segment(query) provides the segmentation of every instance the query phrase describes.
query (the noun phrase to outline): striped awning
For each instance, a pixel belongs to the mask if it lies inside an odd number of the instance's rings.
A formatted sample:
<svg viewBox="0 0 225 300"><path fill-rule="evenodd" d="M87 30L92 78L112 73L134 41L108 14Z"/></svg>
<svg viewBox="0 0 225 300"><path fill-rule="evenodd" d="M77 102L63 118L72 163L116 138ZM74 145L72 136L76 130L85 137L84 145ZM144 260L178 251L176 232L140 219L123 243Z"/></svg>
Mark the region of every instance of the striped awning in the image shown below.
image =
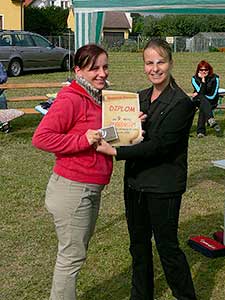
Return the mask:
<svg viewBox="0 0 225 300"><path fill-rule="evenodd" d="M100 43L102 29L104 21L104 14L103 12L81 13L77 13L75 12L75 50L76 50L80 47L88 43Z"/></svg>
<svg viewBox="0 0 225 300"><path fill-rule="evenodd" d="M77 49L84 44L92 42L99 43L103 25L105 11L124 11L129 12L133 11L140 12L150 12L166 14L225 14L225 0L149 0L95 0L72 0L75 18L75 49Z"/></svg>
<svg viewBox="0 0 225 300"><path fill-rule="evenodd" d="M156 0L99 0L72 0L73 5L76 11L76 12L80 12L115 11L127 11L125 12L134 11L145 11L161 13L172 13L197 14L201 13L202 14L206 13L215 14L225 14L225 0L160 0L162 1Z"/></svg>

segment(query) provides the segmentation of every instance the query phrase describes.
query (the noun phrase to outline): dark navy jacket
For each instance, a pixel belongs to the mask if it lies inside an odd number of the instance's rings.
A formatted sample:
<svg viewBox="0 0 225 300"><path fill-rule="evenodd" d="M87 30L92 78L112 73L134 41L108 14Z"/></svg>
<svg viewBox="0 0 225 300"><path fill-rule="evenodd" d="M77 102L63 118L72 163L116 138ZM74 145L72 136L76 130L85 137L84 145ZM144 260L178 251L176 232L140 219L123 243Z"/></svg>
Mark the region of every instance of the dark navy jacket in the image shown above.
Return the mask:
<svg viewBox="0 0 225 300"><path fill-rule="evenodd" d="M136 190L149 192L160 195L178 193L182 193L186 190L187 168L187 155L189 134L195 112L195 107L193 103L190 99L174 81L172 84L169 84L159 97L150 105L150 99L152 92L152 88L144 90L139 93L140 101L140 110L148 114L148 117L143 127L145 133L143 142L142 143L131 146L117 148L116 160L126 160L125 169L125 183Z"/></svg>
<svg viewBox="0 0 225 300"><path fill-rule="evenodd" d="M193 76L192 79L192 85L194 89L194 91L198 93L200 95L204 95L210 102L215 103L213 102L218 102L219 97L218 93L219 85L219 76L215 74L211 75L213 76L207 76L206 79L205 83L202 83L201 78L200 78L197 76Z"/></svg>

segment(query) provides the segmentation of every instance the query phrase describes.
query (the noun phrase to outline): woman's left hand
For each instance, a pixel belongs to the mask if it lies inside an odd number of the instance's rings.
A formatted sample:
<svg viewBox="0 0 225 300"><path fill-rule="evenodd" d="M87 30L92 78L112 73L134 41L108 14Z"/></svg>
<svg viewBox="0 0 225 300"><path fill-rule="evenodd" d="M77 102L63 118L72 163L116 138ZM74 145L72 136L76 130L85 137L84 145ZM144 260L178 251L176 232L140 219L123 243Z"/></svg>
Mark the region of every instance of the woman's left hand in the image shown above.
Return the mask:
<svg viewBox="0 0 225 300"><path fill-rule="evenodd" d="M195 92L190 96L193 98L198 95L198 94L199 93Z"/></svg>

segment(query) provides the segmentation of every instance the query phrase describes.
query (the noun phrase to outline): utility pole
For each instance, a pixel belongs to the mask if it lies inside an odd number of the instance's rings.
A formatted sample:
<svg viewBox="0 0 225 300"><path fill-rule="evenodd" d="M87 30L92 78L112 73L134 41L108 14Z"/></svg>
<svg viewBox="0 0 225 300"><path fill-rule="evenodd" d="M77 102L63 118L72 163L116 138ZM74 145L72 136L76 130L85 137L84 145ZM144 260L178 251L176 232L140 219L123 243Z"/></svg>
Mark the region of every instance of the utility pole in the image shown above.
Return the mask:
<svg viewBox="0 0 225 300"><path fill-rule="evenodd" d="M25 29L24 28L24 21L23 23L24 16L23 11L24 13L23 6L23 1L25 0L20 0L20 10L21 14L20 12L21 18L21 30Z"/></svg>

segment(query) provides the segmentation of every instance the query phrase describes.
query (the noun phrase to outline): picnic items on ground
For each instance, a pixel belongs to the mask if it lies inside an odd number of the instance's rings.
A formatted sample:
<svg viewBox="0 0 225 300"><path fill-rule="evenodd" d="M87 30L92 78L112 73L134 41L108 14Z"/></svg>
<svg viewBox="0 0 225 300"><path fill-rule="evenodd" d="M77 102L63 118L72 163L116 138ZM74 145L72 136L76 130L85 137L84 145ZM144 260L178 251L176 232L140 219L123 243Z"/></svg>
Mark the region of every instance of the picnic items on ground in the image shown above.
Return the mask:
<svg viewBox="0 0 225 300"><path fill-rule="evenodd" d="M6 133L8 133L10 131L10 127L9 122L23 115L24 113L23 111L16 109L0 109L0 130Z"/></svg>
<svg viewBox="0 0 225 300"><path fill-rule="evenodd" d="M48 110L51 106L55 99L57 95L58 94L48 94L46 95L49 99L47 101L43 102L42 101L39 105L35 106L35 110L36 110L42 114L44 115L47 114Z"/></svg>
<svg viewBox="0 0 225 300"><path fill-rule="evenodd" d="M225 256L225 239L224 226L220 227L224 230L222 231L218 231L214 232L213 236L213 240L212 238L200 235L192 237L189 238L188 242L189 246L199 252L208 257L214 258L222 256ZM225 160L213 160L212 163L215 167L219 167L220 168L225 169ZM225 214L224 216L224 225L225 223Z"/></svg>

